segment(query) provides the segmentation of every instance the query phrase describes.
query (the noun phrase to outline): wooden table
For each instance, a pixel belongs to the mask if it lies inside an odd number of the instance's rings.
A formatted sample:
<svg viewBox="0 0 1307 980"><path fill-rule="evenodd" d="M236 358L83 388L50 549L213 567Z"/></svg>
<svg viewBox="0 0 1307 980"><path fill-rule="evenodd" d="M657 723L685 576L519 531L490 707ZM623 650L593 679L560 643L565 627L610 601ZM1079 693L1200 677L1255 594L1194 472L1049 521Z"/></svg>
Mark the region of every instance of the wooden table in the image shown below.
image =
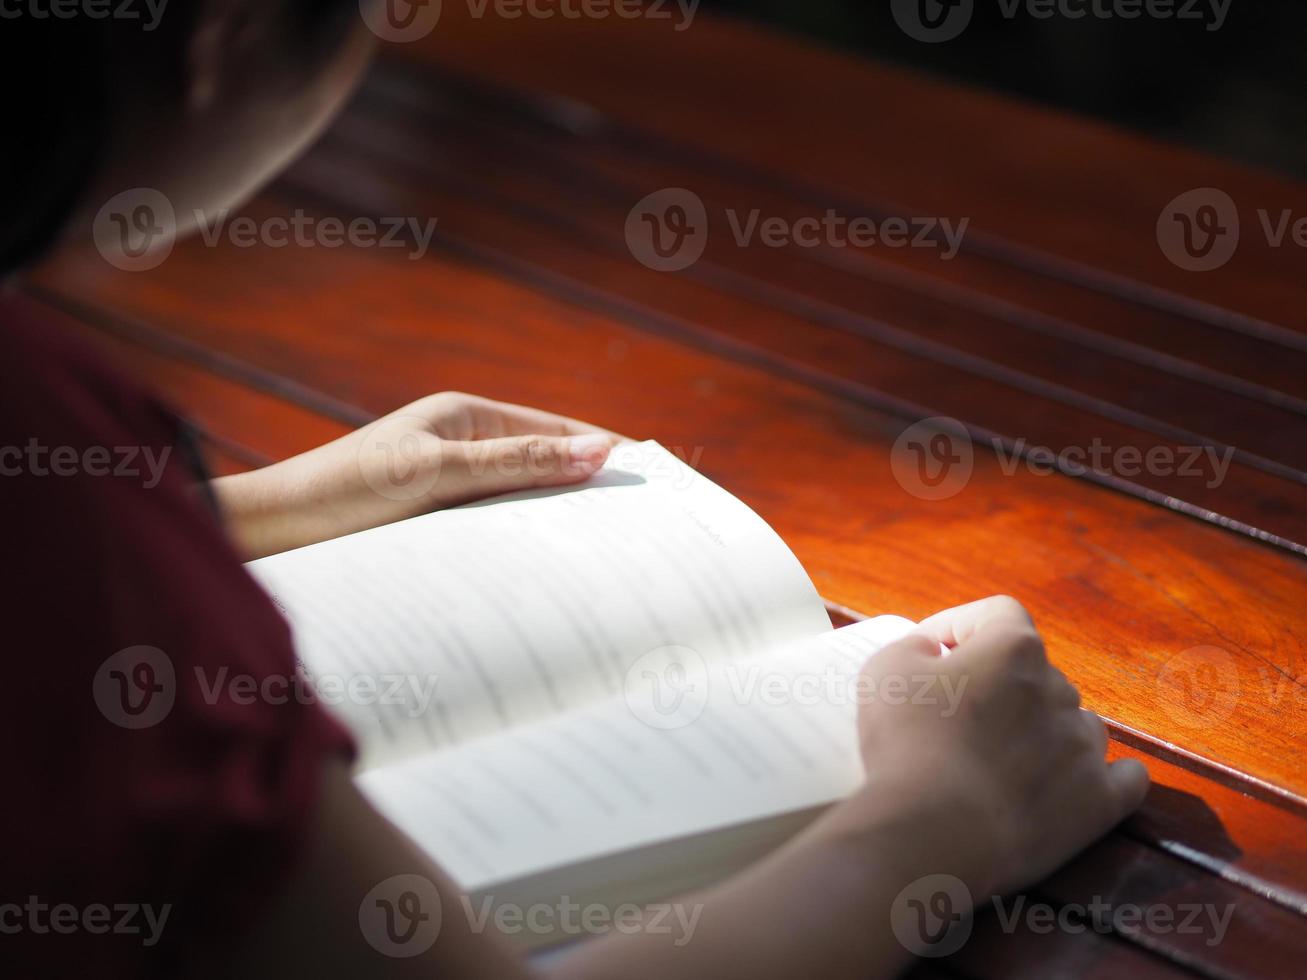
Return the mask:
<svg viewBox="0 0 1307 980"><path fill-rule="evenodd" d="M1102 931L1008 929L986 914L961 952L917 967L926 976L1290 977L1307 973L1307 651L1303 606L1307 596L1307 249L1269 243L1257 210L1307 217L1307 187L1085 122L833 54L735 22L700 15L685 32L657 20L475 19L448 3L437 29L422 41L388 50L347 112L301 162L244 210L253 217L437 217L433 248L240 247L189 240L152 272L123 273L95 260L50 271L32 292L149 377L201 423L218 470L255 466L311 447L423 393L456 387L582 417L677 449L763 514L792 546L834 608L915 616L992 592L1014 593L1032 610L1058 663L1111 725L1113 755L1143 758L1157 783L1142 813L1030 893L1059 909L1092 902L1231 910L1223 940L1148 923ZM940 247L738 244L730 221L843 217L969 220L959 252L946 260ZM1213 272L1186 271L1157 234L1171 200L1195 187L1223 190L1238 207L1242 230L1234 257ZM657 271L639 228L696 199L707 217L703 255L678 272ZM1183 465L1195 450L1229 460L1228 471ZM960 429L911 430L923 417L955 418ZM1037 447L1074 451L1054 473ZM636 202L669 187L691 192L642 206ZM1102 445L1098 471L1075 465Z"/></svg>

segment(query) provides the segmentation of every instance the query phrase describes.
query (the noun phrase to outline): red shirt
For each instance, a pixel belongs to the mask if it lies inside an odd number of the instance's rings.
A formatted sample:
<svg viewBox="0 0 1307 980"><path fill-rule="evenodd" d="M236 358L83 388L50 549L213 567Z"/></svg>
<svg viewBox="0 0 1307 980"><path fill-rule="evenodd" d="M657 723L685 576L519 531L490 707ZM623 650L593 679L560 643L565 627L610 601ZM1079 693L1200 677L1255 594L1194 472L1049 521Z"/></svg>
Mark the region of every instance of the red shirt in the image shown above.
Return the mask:
<svg viewBox="0 0 1307 980"><path fill-rule="evenodd" d="M174 976L182 960L218 957L222 941L252 916L297 858L325 756L351 752L349 737L319 706L277 696L297 670L288 628L272 603L245 572L197 481L184 427L153 395L112 370L41 307L0 290L0 527L4 573L0 583L4 656L0 718L4 741L4 835L0 856L0 971L10 976Z"/></svg>

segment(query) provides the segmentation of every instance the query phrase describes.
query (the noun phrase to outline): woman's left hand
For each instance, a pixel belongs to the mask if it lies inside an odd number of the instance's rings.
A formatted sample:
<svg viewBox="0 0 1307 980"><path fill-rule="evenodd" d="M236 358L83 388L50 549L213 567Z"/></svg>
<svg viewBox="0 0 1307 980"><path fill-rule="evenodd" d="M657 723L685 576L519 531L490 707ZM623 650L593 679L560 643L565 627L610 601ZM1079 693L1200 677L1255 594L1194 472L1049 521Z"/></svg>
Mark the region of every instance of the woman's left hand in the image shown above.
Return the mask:
<svg viewBox="0 0 1307 980"><path fill-rule="evenodd" d="M458 392L444 392L425 397L335 441L262 469L217 479L212 484L230 531L248 560L446 507L516 490L578 483L598 470L621 437L591 425L554 414Z"/></svg>

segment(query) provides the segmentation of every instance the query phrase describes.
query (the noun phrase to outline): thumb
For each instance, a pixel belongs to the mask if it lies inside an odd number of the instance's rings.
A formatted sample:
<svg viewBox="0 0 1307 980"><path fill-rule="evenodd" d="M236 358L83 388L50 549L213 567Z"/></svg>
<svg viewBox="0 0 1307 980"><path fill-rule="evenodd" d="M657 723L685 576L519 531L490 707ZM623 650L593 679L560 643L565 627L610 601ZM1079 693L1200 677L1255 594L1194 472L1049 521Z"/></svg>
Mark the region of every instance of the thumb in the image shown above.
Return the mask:
<svg viewBox="0 0 1307 980"><path fill-rule="evenodd" d="M890 674L906 674L919 670L931 671L936 668L921 663L922 659L940 660L940 644L932 638L918 632L911 632L866 657L861 667L861 673L870 676L882 676Z"/></svg>
<svg viewBox="0 0 1307 980"><path fill-rule="evenodd" d="M458 476L466 481L467 497L474 499L521 489L564 485L580 482L595 473L605 461L614 443L612 436L600 432L572 436L526 435L448 443L442 478Z"/></svg>
<svg viewBox="0 0 1307 980"><path fill-rule="evenodd" d="M1150 776L1144 765L1136 759L1120 759L1107 765L1107 778L1114 807L1111 817L1113 824L1123 819L1139 808L1143 803L1150 785Z"/></svg>

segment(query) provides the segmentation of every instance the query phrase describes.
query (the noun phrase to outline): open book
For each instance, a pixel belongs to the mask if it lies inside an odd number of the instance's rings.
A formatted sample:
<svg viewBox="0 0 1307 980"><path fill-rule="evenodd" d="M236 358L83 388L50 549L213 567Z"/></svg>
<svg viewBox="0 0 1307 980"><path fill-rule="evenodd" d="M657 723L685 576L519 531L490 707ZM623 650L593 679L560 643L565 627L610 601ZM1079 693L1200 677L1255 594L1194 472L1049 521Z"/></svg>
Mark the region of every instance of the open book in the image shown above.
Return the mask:
<svg viewBox="0 0 1307 980"><path fill-rule="evenodd" d="M912 627L911 621L886 615L835 630L815 588L783 541L749 508L653 442L617 446L602 470L582 486L518 493L389 525L252 562L249 567L291 621L302 666L321 698L356 732L361 751L357 781L365 795L446 869L472 898L525 907L566 897L577 903L646 902L707 884L774 848L827 805L854 790L863 778L855 731L857 672L868 656Z"/></svg>

